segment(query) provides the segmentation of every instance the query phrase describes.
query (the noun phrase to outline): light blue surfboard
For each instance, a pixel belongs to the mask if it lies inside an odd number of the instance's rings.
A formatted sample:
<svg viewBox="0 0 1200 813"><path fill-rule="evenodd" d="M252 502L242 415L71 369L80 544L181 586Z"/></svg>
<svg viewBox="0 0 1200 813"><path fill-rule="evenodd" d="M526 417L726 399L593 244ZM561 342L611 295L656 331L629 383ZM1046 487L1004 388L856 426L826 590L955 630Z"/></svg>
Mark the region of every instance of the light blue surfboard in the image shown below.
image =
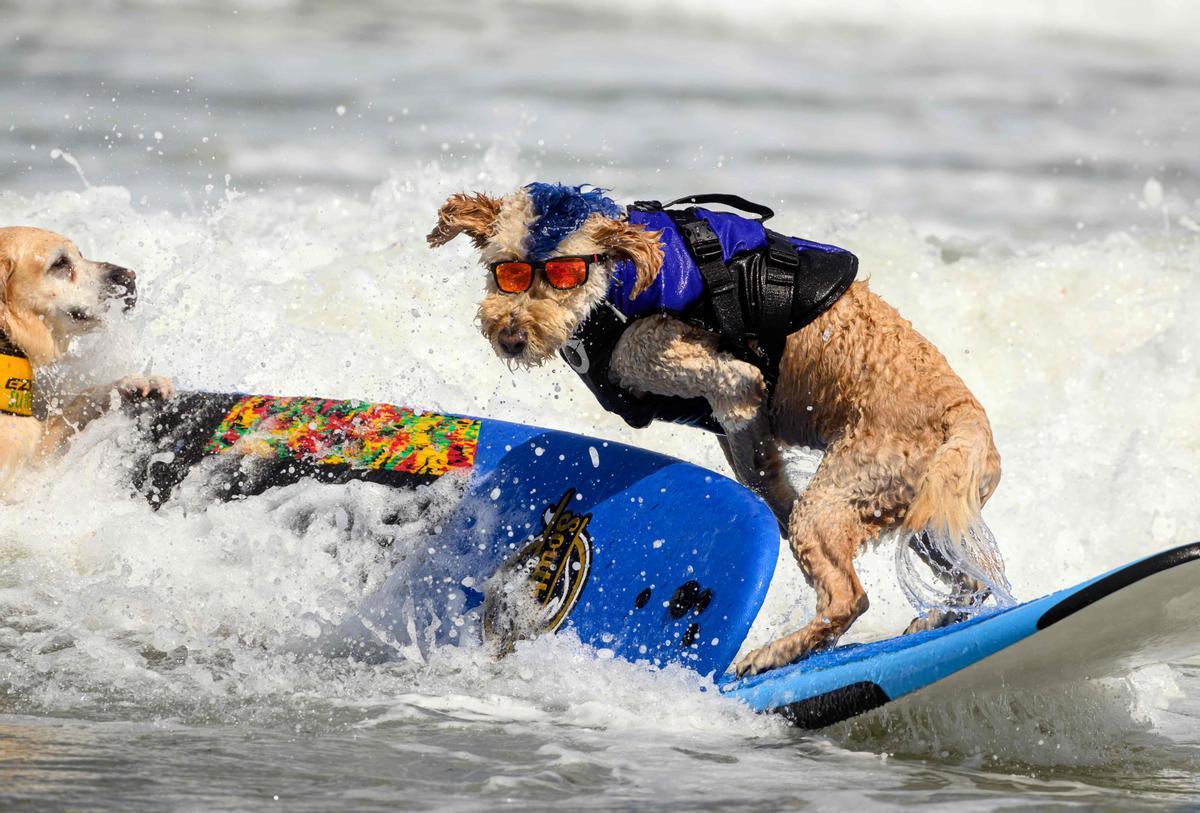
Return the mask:
<svg viewBox="0 0 1200 813"><path fill-rule="evenodd" d="M721 691L757 710L780 712L801 727L818 729L923 690L945 694L962 691L1032 688L1122 674L1140 667L1200 655L1200 633L1195 622L1200 612L1200 543L1193 543L1144 558L1078 585L1014 607L995 611L946 628L859 645L847 645L818 653L790 666L741 680L725 679Z"/></svg>

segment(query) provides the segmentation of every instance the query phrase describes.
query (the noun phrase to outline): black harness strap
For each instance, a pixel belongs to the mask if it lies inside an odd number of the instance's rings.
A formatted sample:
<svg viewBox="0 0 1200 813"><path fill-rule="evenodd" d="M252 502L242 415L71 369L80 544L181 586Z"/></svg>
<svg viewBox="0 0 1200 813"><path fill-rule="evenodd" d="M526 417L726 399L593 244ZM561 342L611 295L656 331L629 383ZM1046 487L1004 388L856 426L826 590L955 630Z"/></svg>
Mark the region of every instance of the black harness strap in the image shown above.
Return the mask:
<svg viewBox="0 0 1200 813"><path fill-rule="evenodd" d="M718 237L706 219L700 217L693 206L683 210L666 210L690 251L704 281L708 299L693 322L720 334L723 350L761 369L769 392L776 383L787 338L824 312L844 293L856 275L857 259L848 252L802 251L785 236L766 228L767 245L761 249L740 254L725 262ZM733 196L712 194L689 197L666 205L687 201L720 203L760 214L764 220L773 214L770 209Z"/></svg>
<svg viewBox="0 0 1200 813"><path fill-rule="evenodd" d="M764 342L782 347L787 337L793 330L792 320L796 288L796 278L801 266L800 257L795 246L776 233L768 230L768 262L763 264L762 279L757 285L748 285L749 290L756 288L761 291L761 300L758 304L757 326L760 337Z"/></svg>
<svg viewBox="0 0 1200 813"><path fill-rule="evenodd" d="M716 234L706 220L696 216L692 210L681 212L672 211L667 213L676 224L680 233L684 238L696 262L705 285L716 321L718 330L726 339L740 342L746 335L746 329L738 294L738 283L731 269L724 261L722 247Z"/></svg>
<svg viewBox="0 0 1200 813"><path fill-rule="evenodd" d="M720 204L758 215L762 223L774 217L774 211L767 206L746 200L746 199L736 195L721 193L704 194L688 196L674 200L659 208L668 208L672 206L687 203L691 204L712 203Z"/></svg>
<svg viewBox="0 0 1200 813"><path fill-rule="evenodd" d="M707 221L688 208L682 211L667 211L692 254L705 285L707 300L698 318L690 320L720 335L722 349L739 359L758 367L763 374L768 391L773 391L778 375L779 362L789 329L794 274L773 272L765 263L725 262L719 239ZM705 202L722 195L695 196ZM770 313L767 321L759 325L759 318ZM771 331L762 330L769 324Z"/></svg>

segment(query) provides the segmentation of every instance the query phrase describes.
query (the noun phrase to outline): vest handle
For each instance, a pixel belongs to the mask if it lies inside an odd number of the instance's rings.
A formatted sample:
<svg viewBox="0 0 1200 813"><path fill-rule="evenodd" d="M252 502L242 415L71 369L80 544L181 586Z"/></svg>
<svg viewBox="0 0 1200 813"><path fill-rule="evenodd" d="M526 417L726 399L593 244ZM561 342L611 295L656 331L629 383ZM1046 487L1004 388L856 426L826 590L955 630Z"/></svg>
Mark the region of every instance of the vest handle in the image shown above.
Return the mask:
<svg viewBox="0 0 1200 813"><path fill-rule="evenodd" d="M766 206L749 201L737 195L718 193L705 194L693 195L680 198L667 203L663 208L684 204L694 204L713 203L727 206L747 212L758 215L762 223L774 216L773 210Z"/></svg>

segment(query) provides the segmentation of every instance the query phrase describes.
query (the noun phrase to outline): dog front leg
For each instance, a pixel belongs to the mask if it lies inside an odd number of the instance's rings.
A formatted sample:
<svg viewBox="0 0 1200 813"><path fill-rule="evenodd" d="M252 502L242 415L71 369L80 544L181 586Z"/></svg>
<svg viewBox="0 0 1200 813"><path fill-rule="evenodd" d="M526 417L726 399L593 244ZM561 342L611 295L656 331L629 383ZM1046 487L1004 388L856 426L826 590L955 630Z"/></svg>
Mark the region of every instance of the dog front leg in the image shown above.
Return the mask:
<svg viewBox="0 0 1200 813"><path fill-rule="evenodd" d="M53 455L60 451L67 441L91 422L114 409L114 397L120 401L153 397L168 399L175 395L174 383L168 378L162 377L127 376L111 384L89 388L71 400L60 413L50 418L46 423L39 451L42 456Z"/></svg>
<svg viewBox="0 0 1200 813"><path fill-rule="evenodd" d="M720 444L737 478L765 499L772 507L782 528L786 525L796 493L785 476L781 457L765 406L766 390L762 373L758 368L719 350L717 336L666 316L642 318L628 327L614 350L611 367L618 384L632 390L686 398L703 397L709 402L714 417L725 432Z"/></svg>
<svg viewBox="0 0 1200 813"><path fill-rule="evenodd" d="M610 368L616 383L630 390L687 398L702 397L708 400L715 418L727 432L743 429L764 415L765 385L761 372L755 367L718 350L718 339L714 334L691 326L668 316L651 316L637 320L626 329L613 351Z"/></svg>

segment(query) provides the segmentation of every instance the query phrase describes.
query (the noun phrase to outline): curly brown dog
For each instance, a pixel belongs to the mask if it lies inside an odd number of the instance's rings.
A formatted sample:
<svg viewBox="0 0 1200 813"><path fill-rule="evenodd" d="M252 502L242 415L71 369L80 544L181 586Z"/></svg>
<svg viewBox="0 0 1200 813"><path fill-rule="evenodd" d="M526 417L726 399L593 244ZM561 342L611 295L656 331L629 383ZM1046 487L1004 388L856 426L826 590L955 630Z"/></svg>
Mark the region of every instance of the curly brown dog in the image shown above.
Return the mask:
<svg viewBox="0 0 1200 813"><path fill-rule="evenodd" d="M855 265L836 299L806 325L782 337L776 368L764 379L764 366L684 315L661 307L629 319L612 350L605 377L632 401L657 396L704 401L723 434L720 443L737 477L764 497L776 513L796 560L818 596L815 617L803 628L745 655L735 667L740 675L779 667L834 643L870 605L852 562L859 551L883 535L911 548L946 584L951 596L944 606L923 612L908 629L923 629L955 620L974 609L992 592L1008 596L999 556L978 555L979 539L990 539L979 513L1000 480L1000 460L985 411L935 347L862 281L852 282ZM632 303L658 288L681 287L684 283L660 280L666 256L677 250L664 220L622 209L596 190L535 183L499 199L480 194L449 197L427 242L438 247L462 233L472 238L491 274L477 316L497 355L523 365L537 365L578 343L594 315L624 295ZM809 485L798 495L783 472L781 445L823 449L823 459ZM791 239L821 261L839 248ZM726 220L699 209L717 231ZM590 364L571 364L582 376Z"/></svg>
<svg viewBox="0 0 1200 813"><path fill-rule="evenodd" d="M112 300L121 300L127 310L136 302L136 275L125 267L84 259L73 243L54 232L32 227L0 227L0 363L4 369L0 399L0 494L27 465L53 457L74 433L107 410L114 394L124 397L145 396L169 397L174 391L168 379L129 376L109 386L92 388L42 419L35 416L33 370L58 360L66 351L72 339L100 326Z"/></svg>

